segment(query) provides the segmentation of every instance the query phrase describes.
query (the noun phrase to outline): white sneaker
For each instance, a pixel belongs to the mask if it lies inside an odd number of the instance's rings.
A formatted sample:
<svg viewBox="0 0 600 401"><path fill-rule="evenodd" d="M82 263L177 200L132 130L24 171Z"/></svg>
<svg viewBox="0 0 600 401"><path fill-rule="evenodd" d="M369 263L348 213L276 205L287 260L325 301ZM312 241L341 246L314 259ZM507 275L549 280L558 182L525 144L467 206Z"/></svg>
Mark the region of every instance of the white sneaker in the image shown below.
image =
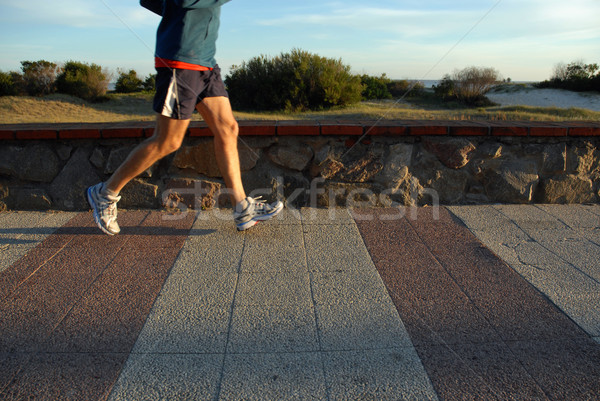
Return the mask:
<svg viewBox="0 0 600 401"><path fill-rule="evenodd" d="M99 228L105 233L109 235L115 235L120 233L120 228L117 222L117 203L122 197L102 194L103 183L100 183L87 189L87 199L93 211L95 221Z"/></svg>
<svg viewBox="0 0 600 401"><path fill-rule="evenodd" d="M260 196L256 198L248 197L241 201L236 207L234 213L234 219L238 231L243 231L255 225L259 221L265 221L270 219L280 213L283 208L283 202L278 201L270 205L262 201Z"/></svg>

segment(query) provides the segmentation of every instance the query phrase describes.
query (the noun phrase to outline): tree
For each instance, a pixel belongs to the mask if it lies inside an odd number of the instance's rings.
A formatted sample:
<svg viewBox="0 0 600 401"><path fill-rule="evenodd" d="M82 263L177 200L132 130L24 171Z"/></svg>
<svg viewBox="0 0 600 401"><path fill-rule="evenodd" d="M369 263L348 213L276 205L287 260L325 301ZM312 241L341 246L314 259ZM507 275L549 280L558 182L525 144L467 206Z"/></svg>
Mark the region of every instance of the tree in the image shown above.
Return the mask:
<svg viewBox="0 0 600 401"><path fill-rule="evenodd" d="M50 94L56 92L56 83L57 75L61 72L61 68L57 64L44 60L37 61L21 61L25 89L28 94L32 96L40 96Z"/></svg>

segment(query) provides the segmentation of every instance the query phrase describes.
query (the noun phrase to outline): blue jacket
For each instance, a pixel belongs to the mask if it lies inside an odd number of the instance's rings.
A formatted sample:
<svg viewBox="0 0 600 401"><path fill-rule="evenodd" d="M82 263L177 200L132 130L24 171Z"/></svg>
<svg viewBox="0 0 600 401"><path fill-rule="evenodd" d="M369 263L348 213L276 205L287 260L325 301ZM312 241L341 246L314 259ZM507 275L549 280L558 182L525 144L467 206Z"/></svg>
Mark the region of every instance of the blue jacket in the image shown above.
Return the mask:
<svg viewBox="0 0 600 401"><path fill-rule="evenodd" d="M140 0L141 5L162 17L157 33L156 52L156 57L199 65L212 68L215 64L216 43L220 21L220 7L231 0Z"/></svg>

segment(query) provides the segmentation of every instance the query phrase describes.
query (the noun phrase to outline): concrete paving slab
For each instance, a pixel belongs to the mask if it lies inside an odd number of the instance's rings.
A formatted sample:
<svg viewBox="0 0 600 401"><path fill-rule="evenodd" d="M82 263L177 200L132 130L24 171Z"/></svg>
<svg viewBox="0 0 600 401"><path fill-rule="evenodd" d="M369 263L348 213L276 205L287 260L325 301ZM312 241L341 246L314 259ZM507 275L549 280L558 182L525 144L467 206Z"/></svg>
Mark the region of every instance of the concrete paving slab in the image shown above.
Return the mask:
<svg viewBox="0 0 600 401"><path fill-rule="evenodd" d="M341 302L358 302L362 300L389 300L389 296L384 284L381 279L374 266L372 270L341 271L315 272L311 272L311 279L314 299L316 304L333 304Z"/></svg>
<svg viewBox="0 0 600 401"><path fill-rule="evenodd" d="M503 214L491 205L474 205L472 206L449 206L447 209L462 220L471 230L487 231L493 227L515 226L510 218Z"/></svg>
<svg viewBox="0 0 600 401"><path fill-rule="evenodd" d="M204 400L215 399L218 391L218 384L223 362L223 356L219 354L207 354L203 355L191 354L151 354L132 354L126 364L108 399L112 401L149 400Z"/></svg>
<svg viewBox="0 0 600 401"><path fill-rule="evenodd" d="M569 227L564 222L535 205L519 205L515 207L517 205L495 205L494 208L499 211L527 233L531 230L554 229L568 229Z"/></svg>
<svg viewBox="0 0 600 401"><path fill-rule="evenodd" d="M600 227L600 216L592 211L595 209L581 205L546 205L542 204L536 206L560 220L572 228L596 228Z"/></svg>
<svg viewBox="0 0 600 401"><path fill-rule="evenodd" d="M322 349L326 351L341 351L375 349L382 349L411 346L412 344L393 304L387 299L383 300L371 299L355 299L346 301L341 299L334 303L317 303L316 308L318 325Z"/></svg>
<svg viewBox="0 0 600 401"><path fill-rule="evenodd" d="M302 223L304 226L317 225L353 225L355 224L354 220L349 212L347 208L330 208L326 209L314 208L302 208L300 211L302 219Z"/></svg>
<svg viewBox="0 0 600 401"><path fill-rule="evenodd" d="M500 400L520 399L525 400L549 400L535 380L507 348L503 343L491 343L478 344L458 344L417 347L418 352L425 364L429 376L440 399Z"/></svg>
<svg viewBox="0 0 600 401"><path fill-rule="evenodd" d="M231 354L227 355L224 368L223 377L219 399L226 400L246 400L267 401L317 399L328 399L321 355L315 352L304 352L300 353L275 353Z"/></svg>
<svg viewBox="0 0 600 401"><path fill-rule="evenodd" d="M600 358L600 347L594 342L589 339L563 339L563 340L532 342L517 342L508 344L522 365L535 380L549 398L553 400L591 400L600 398L600 366L598 362Z"/></svg>
<svg viewBox="0 0 600 401"><path fill-rule="evenodd" d="M423 366L413 347L337 352L328 352L324 354L324 365L327 383L331 400L438 400L437 396L428 378L423 373Z"/></svg>
<svg viewBox="0 0 600 401"><path fill-rule="evenodd" d="M557 241L553 239L548 239L544 238L548 234L543 232L534 236L537 242L557 256L600 284L600 246L586 240L571 240L569 239Z"/></svg>
<svg viewBox="0 0 600 401"><path fill-rule="evenodd" d="M120 368L126 359L128 354L108 354L104 353L96 354L72 354L38 353L27 363L27 368L20 371L2 394L2 398L8 400L31 399L49 400L70 399L84 400L99 399L107 396L108 390L117 378Z"/></svg>
<svg viewBox="0 0 600 401"><path fill-rule="evenodd" d="M315 311L311 304L310 309L303 305L298 305L291 303L283 305L238 305L234 306L227 353L250 353L261 352L265 353L282 352L307 352L320 350L315 319Z"/></svg>
<svg viewBox="0 0 600 401"><path fill-rule="evenodd" d="M236 306L268 305L273 306L291 304L300 305L306 308L312 308L312 300L310 288L310 277L308 272L267 272L263 273L242 273L239 278L238 291L236 298Z"/></svg>
<svg viewBox="0 0 600 401"><path fill-rule="evenodd" d="M345 271L354 271L361 270L372 271L373 266L363 241L355 225L308 225L304 226L306 254L309 271L314 272Z"/></svg>

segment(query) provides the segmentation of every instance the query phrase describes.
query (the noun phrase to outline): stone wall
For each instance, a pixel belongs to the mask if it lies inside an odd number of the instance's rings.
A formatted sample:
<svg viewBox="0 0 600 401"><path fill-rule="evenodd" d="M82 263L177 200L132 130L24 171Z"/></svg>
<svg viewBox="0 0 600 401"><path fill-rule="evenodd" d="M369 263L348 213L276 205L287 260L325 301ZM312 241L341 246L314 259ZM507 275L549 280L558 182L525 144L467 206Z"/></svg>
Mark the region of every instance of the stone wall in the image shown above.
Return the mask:
<svg viewBox="0 0 600 401"><path fill-rule="evenodd" d="M361 123L301 122L242 122L239 148L244 184L249 194L261 195L267 199L285 198L290 206L380 206L422 204L543 203L591 203L600 200L600 124L586 123L460 123L436 122ZM127 127L111 125L59 126L0 126L0 209L35 210L84 210L88 207L84 197L85 188L109 177L137 144L152 134L152 126L145 123ZM120 208L195 207L227 206L227 199L213 149L213 140L204 124L194 124L181 149L143 173L123 190Z"/></svg>

